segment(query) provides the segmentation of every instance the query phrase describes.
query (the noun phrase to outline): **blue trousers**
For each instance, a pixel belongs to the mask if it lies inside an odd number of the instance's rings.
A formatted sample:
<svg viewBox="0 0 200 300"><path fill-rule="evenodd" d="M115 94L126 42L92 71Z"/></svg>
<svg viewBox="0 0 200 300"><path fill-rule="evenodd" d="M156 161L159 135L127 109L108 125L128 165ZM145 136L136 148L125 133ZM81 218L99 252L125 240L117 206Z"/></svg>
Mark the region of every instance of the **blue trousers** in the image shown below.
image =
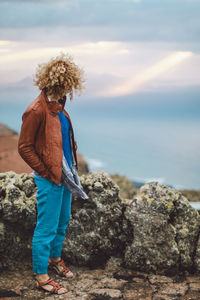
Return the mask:
<svg viewBox="0 0 200 300"><path fill-rule="evenodd" d="M68 226L71 216L71 203L72 195L65 186L61 186L54 183L42 177L34 176L34 178L37 188L36 196L37 202L37 223L34 232L32 242L32 250L33 272L40 274L46 274L48 271L49 257L57 258L61 256L62 248L67 226Z"/></svg>

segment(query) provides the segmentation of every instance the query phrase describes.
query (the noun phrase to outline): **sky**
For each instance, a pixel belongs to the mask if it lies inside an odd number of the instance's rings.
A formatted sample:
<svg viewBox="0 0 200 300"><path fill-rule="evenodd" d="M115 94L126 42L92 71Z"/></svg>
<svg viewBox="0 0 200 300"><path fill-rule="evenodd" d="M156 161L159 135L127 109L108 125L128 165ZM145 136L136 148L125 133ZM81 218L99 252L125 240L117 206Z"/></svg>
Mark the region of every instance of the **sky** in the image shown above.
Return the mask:
<svg viewBox="0 0 200 300"><path fill-rule="evenodd" d="M188 187L199 187L200 161L199 153L200 140L200 0L64 0L0 0L0 121L19 131L21 114L32 100L39 94L38 88L33 86L33 78L36 70L37 64L46 62L53 56L57 56L61 51L71 54L74 60L85 72L85 88L80 98L75 96L75 101L69 108L72 112L75 128L85 136L84 126L92 131L91 124L85 122L90 118L95 122L104 122L105 129L112 123L111 116L123 122L124 129L127 133L126 138L133 139L129 151L130 158L134 149L134 135L138 136L141 144L137 145L139 155L143 146L142 142L144 138L152 144L150 128L153 132L156 151L160 152L162 161L170 159L170 155L174 155L172 165L182 156L182 160L179 165L189 160L193 166L187 176L188 164L174 179L172 167L167 174L168 178L173 178L172 183L176 180L180 186L186 186L190 176L192 178ZM85 145L80 135L80 150L84 151L89 160L98 162L98 157L90 153L91 145ZM140 165L133 176L145 177L148 172L145 165L149 155L145 153L139 160L143 160L144 168L140 169ZM156 156L148 175L157 178L162 176L160 168L158 172L154 174L153 167L156 163ZM102 127L98 123L93 132L98 129L102 136L109 133L101 131ZM115 151L119 137L115 133L116 145L110 151ZM103 154L101 160L106 159L107 152ZM151 118L155 125L148 123ZM113 170L117 163L113 160ZM181 172L185 174L181 182ZM133 132L132 136L128 134L129 130ZM124 162L121 157L121 167ZM90 138L88 134L88 144Z"/></svg>
<svg viewBox="0 0 200 300"><path fill-rule="evenodd" d="M84 94L88 101L105 97L111 99L117 96L126 96L139 92L166 91L184 88L193 89L200 87L200 45L199 41L200 31L200 1L196 0L91 0L60 0L56 1L46 0L37 1L25 0L0 0L0 76L1 80L0 87L12 85L30 79L30 83L35 72L37 64L44 62L61 51L65 51L71 54L76 62L85 70L87 82Z"/></svg>

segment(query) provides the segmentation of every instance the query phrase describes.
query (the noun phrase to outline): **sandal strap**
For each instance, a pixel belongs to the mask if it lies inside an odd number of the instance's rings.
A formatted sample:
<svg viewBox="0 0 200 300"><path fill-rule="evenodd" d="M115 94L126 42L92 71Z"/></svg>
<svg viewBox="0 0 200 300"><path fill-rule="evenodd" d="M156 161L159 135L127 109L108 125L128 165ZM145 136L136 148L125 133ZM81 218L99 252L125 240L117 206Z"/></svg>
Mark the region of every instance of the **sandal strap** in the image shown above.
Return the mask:
<svg viewBox="0 0 200 300"><path fill-rule="evenodd" d="M63 259L62 259L56 264L62 266L63 268L62 272L65 273L66 273L70 271L66 266Z"/></svg>
<svg viewBox="0 0 200 300"><path fill-rule="evenodd" d="M51 260L50 263L54 265L58 265L59 263L63 261L62 257L59 261L55 261Z"/></svg>
<svg viewBox="0 0 200 300"><path fill-rule="evenodd" d="M58 268L58 271L65 274L69 272L70 271L66 266L63 259L61 258L58 262L54 262L52 261L51 263L56 266L60 265L61 267L62 265L63 269L61 272Z"/></svg>
<svg viewBox="0 0 200 300"><path fill-rule="evenodd" d="M56 284L50 291L51 293L55 293L56 292L57 293L59 289L63 287L61 284L58 284L54 282Z"/></svg>
<svg viewBox="0 0 200 300"><path fill-rule="evenodd" d="M39 285L39 286L43 286L49 284L53 286L53 288L49 291L53 293L58 291L59 289L63 287L62 284L57 283L52 279L54 278L50 278L46 281L41 282L37 280L39 279L36 279Z"/></svg>
<svg viewBox="0 0 200 300"><path fill-rule="evenodd" d="M41 286L42 286L52 282L53 280L54 282L53 278L50 277L48 280L40 282L38 279L36 279L40 287Z"/></svg>

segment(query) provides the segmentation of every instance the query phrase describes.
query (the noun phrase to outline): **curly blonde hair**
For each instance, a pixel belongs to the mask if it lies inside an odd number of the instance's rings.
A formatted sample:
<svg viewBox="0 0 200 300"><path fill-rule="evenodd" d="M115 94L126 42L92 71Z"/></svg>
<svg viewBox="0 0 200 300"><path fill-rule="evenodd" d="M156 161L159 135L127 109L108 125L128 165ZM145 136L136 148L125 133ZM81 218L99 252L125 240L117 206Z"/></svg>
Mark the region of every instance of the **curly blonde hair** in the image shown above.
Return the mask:
<svg viewBox="0 0 200 300"><path fill-rule="evenodd" d="M75 91L76 94L80 95L83 89L83 83L85 82L83 69L78 67L73 61L73 58L68 54L62 53L56 57L50 59L50 61L46 63L38 64L34 80L34 85L38 86L40 90L45 90L46 94L53 100L57 100L68 94L70 95L70 101L74 100L73 99L73 92Z"/></svg>

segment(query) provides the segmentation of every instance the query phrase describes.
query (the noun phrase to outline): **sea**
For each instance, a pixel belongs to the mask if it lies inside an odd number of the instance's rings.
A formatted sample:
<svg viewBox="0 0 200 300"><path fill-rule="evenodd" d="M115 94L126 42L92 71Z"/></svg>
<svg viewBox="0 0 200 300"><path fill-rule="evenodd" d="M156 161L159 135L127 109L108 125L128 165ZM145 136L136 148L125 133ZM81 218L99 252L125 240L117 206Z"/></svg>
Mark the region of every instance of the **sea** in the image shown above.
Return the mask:
<svg viewBox="0 0 200 300"><path fill-rule="evenodd" d="M67 98L65 108L70 115L72 121L75 137L78 147L78 152L81 153L88 163L90 171L103 170L109 174L113 174L117 173L126 176L138 186L142 184L154 181L179 189L193 189L200 190L200 102L198 89L191 92L183 91L174 93L170 92L160 93L147 92L114 99L106 98L94 98L84 95L79 97L75 96L74 101L70 102ZM35 89L25 90L20 87L4 88L0 88L0 122L7 125L19 134L22 121L21 117L26 108L38 95L39 91Z"/></svg>

